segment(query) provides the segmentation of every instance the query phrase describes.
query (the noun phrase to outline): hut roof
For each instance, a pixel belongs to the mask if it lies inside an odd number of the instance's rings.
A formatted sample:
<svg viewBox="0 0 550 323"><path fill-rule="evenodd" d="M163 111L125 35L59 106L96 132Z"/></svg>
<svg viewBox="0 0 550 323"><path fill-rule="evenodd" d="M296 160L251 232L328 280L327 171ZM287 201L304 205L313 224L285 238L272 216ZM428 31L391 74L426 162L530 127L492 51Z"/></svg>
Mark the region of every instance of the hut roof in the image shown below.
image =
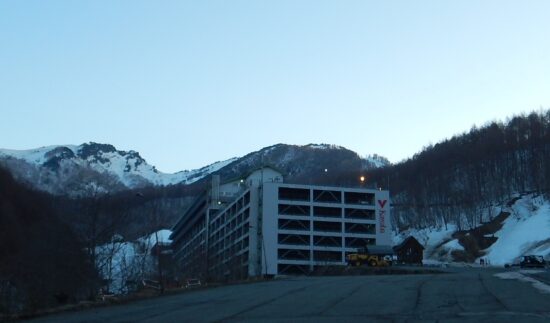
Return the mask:
<svg viewBox="0 0 550 323"><path fill-rule="evenodd" d="M423 249L424 249L424 245L423 247L418 240L412 236L410 236L405 239L399 244L393 247L394 251L395 249L396 251L401 249L407 245L412 244L414 244Z"/></svg>

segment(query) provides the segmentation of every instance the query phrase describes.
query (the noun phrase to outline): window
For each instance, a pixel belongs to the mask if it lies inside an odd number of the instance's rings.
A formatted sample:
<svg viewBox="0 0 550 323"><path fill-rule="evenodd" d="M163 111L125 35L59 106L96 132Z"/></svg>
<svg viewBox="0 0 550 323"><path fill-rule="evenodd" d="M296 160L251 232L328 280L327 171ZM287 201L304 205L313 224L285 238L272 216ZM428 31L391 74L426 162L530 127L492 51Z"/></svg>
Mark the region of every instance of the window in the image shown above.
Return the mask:
<svg viewBox="0 0 550 323"><path fill-rule="evenodd" d="M278 228L282 230L296 230L309 231L310 229L310 221L306 220L295 220L279 219L278 222Z"/></svg>
<svg viewBox="0 0 550 323"><path fill-rule="evenodd" d="M375 226L374 224L370 224L350 223L345 223L345 232L347 233L368 234L375 234Z"/></svg>
<svg viewBox="0 0 550 323"><path fill-rule="evenodd" d="M370 193L358 192L345 192L344 195L346 204L353 204L370 205L374 205L374 194Z"/></svg>
<svg viewBox="0 0 550 323"><path fill-rule="evenodd" d="M340 222L330 222L318 221L314 221L314 231L327 232L340 232L342 231L341 224Z"/></svg>
<svg viewBox="0 0 550 323"><path fill-rule="evenodd" d="M309 261L310 256L310 252L309 250L305 250L283 249L278 249L278 259L285 260L304 260Z"/></svg>
<svg viewBox="0 0 550 323"><path fill-rule="evenodd" d="M375 218L375 212L374 210L362 209L346 208L345 211L345 218L354 219L374 220Z"/></svg>
<svg viewBox="0 0 550 323"><path fill-rule="evenodd" d="M342 245L342 238L337 236L315 236L313 238L314 242L314 246L337 247L341 247Z"/></svg>
<svg viewBox="0 0 550 323"><path fill-rule="evenodd" d="M341 200L341 195L342 195L340 191L318 190L314 190L313 192L314 202L333 203L341 203L342 199Z"/></svg>
<svg viewBox="0 0 550 323"><path fill-rule="evenodd" d="M345 240L345 244L346 248L364 248L369 245L374 245L375 243L375 239L367 238L346 238Z"/></svg>
<svg viewBox="0 0 550 323"><path fill-rule="evenodd" d="M296 245L305 245L309 246L310 242L310 238L309 235L303 235L283 234L279 234L278 237L278 242L279 244Z"/></svg>
<svg viewBox="0 0 550 323"><path fill-rule="evenodd" d="M314 209L314 216L322 217L326 217L341 218L341 208L323 207L319 207L315 206Z"/></svg>
<svg viewBox="0 0 550 323"><path fill-rule="evenodd" d="M289 188L287 187L279 187L279 192L278 192L280 201L281 200L287 200L306 201L310 201L310 190L308 189Z"/></svg>
<svg viewBox="0 0 550 323"><path fill-rule="evenodd" d="M309 216L310 214L310 208L309 206L301 205L293 205L279 204L278 207L278 211L280 215L286 215L305 216Z"/></svg>
<svg viewBox="0 0 550 323"><path fill-rule="evenodd" d="M313 256L314 261L334 261L341 262L342 260L342 254L341 252L333 251L314 251Z"/></svg>

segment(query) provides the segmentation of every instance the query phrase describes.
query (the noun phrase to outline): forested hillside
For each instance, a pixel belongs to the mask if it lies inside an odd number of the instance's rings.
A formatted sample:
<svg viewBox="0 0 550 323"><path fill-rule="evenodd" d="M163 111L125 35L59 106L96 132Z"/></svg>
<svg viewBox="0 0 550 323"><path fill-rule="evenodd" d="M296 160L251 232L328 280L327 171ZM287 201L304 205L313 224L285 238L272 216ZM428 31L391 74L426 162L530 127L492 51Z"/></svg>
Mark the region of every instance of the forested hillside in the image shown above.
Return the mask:
<svg viewBox="0 0 550 323"><path fill-rule="evenodd" d="M422 152L403 162L396 165L372 171L369 175L369 181L383 187L389 187L392 195L394 210L393 222L400 230L409 227L419 228L438 225L456 224L459 229L473 228L483 220L483 213L492 205L502 205L511 200L516 194L532 192L548 195L550 182L550 111L512 117L505 122L492 122L478 128L474 127L469 132L456 136L432 146L425 147ZM495 214L484 214L490 220Z"/></svg>
<svg viewBox="0 0 550 323"><path fill-rule="evenodd" d="M68 225L60 221L50 206L53 199L47 194L33 191L14 181L10 173L0 168L0 321L2 314L25 311L32 311L48 306L86 297L97 281L94 270L84 250L84 246Z"/></svg>

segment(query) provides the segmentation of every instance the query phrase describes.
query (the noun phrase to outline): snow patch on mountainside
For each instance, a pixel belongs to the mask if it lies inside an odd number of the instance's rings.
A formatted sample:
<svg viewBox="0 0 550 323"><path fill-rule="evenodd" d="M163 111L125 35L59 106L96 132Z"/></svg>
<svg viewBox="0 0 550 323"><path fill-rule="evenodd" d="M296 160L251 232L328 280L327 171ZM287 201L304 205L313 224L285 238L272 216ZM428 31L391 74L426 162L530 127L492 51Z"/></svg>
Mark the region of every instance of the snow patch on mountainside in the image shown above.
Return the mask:
<svg viewBox="0 0 550 323"><path fill-rule="evenodd" d="M314 149L344 149L344 147L336 145L326 144L309 144L304 146L306 147Z"/></svg>
<svg viewBox="0 0 550 323"><path fill-rule="evenodd" d="M79 145L51 146L28 150L12 150L0 149L0 164L11 171L16 179L37 189L59 195L84 196L97 192L113 192L150 186L163 186L177 184L190 184L198 181L215 172L219 173L224 178L234 178L262 165L268 164L284 170L289 178L295 177L302 178L315 175L320 164L334 166L334 171L347 171L338 165L339 160L344 165L354 165L365 170L383 166L389 163L383 156L371 155L366 159L340 146L325 144L311 144L302 146L279 144L265 148L242 157L217 162L199 169L182 171L172 174L161 172L151 165L135 151L122 151L109 144L92 143ZM90 190L90 183L96 183L95 189Z"/></svg>
<svg viewBox="0 0 550 323"><path fill-rule="evenodd" d="M34 149L26 150L18 150L4 149L0 149L0 157L11 157L23 160L31 164L41 165L47 162L48 158L46 157L47 153L54 150L59 147L65 147L76 153L78 146L72 145L65 145L61 146L47 146Z"/></svg>
<svg viewBox="0 0 550 323"><path fill-rule="evenodd" d="M224 161L219 161L209 165L196 170L179 172L174 174L170 174L158 173L162 176L166 176L165 179L169 180L174 176L181 174L185 176L184 182L188 184L192 183L202 178L206 175L203 174L210 174L215 172L235 161L239 158L232 158ZM166 185L168 184L163 184Z"/></svg>
<svg viewBox="0 0 550 323"><path fill-rule="evenodd" d="M127 188L134 188L149 185L171 185L181 183L189 184L195 182L235 161L237 158L221 161L196 170L188 170L171 174L159 172L155 167L150 165L135 151L118 151L111 145L90 143L77 146L73 145L59 146L51 146L28 150L16 150L0 149L0 159L11 159L10 165L16 168L13 159L25 162L28 166L17 165L21 168L26 168L20 175L29 182L35 181L38 173L38 178L49 178L46 182L51 183L55 178L60 177L64 174L73 173L76 169L89 170L115 178Z"/></svg>
<svg viewBox="0 0 550 323"><path fill-rule="evenodd" d="M364 158L366 162L372 165L376 168L380 168L385 167L391 165L391 164L388 159L384 157L377 154L371 154L373 155L368 155Z"/></svg>
<svg viewBox="0 0 550 323"><path fill-rule="evenodd" d="M550 260L550 201L546 200L542 196L524 195L510 207L502 206L503 210L509 211L511 215L504 221L502 228L493 235L498 238L495 243L485 250L484 258L494 265L502 265L509 263L518 262L521 256L531 254L543 256L546 260ZM438 228L412 229L404 231L394 235L394 244L398 244L409 236L413 236L425 247L424 256L429 261L435 260L452 261L451 251L465 249L457 240L452 237L453 233L457 231L457 227L450 225L446 229L442 227Z"/></svg>
<svg viewBox="0 0 550 323"><path fill-rule="evenodd" d="M547 261L550 257L550 201L545 200L541 197L536 197L529 195L523 197L512 206L512 215L506 219L501 230L494 234L498 239L493 245L486 250L487 254L485 257L493 264L500 265L517 261L520 256L527 254L543 255Z"/></svg>

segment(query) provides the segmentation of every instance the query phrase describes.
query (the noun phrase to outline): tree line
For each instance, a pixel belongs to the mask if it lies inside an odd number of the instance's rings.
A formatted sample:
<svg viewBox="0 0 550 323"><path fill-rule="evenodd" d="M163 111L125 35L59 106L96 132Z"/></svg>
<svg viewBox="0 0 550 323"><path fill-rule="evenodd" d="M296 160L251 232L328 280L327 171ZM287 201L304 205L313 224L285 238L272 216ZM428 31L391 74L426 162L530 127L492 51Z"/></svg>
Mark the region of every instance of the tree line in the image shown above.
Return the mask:
<svg viewBox="0 0 550 323"><path fill-rule="evenodd" d="M512 117L504 122L490 122L481 127L473 127L470 131L427 147L404 162L388 167L372 171L368 175L370 184L390 189L394 210L393 223L400 228L455 224L459 229L476 227L482 220L482 213L492 206L505 204L517 194L532 192L548 195L550 188L550 142L550 111L541 111Z"/></svg>
<svg viewBox="0 0 550 323"><path fill-rule="evenodd" d="M88 260L84 251L84 246L67 224L60 220L50 206L51 199L47 194L31 190L14 181L10 173L0 168L0 314L12 313L26 310L31 311L74 298L84 297L88 291L85 288L97 279L93 266Z"/></svg>
<svg viewBox="0 0 550 323"><path fill-rule="evenodd" d="M41 191L34 190L15 180L9 171L0 167L0 316L34 312L54 306L86 300L95 300L106 286L114 286L112 279L118 278L116 293L127 289L125 283L135 284L143 279L157 278L156 268L150 264L155 241L137 238L147 236L157 230L170 227L173 216L167 210L181 211L181 188L169 187L160 190L151 188L110 194L90 183L86 197L78 198L51 195Z"/></svg>

